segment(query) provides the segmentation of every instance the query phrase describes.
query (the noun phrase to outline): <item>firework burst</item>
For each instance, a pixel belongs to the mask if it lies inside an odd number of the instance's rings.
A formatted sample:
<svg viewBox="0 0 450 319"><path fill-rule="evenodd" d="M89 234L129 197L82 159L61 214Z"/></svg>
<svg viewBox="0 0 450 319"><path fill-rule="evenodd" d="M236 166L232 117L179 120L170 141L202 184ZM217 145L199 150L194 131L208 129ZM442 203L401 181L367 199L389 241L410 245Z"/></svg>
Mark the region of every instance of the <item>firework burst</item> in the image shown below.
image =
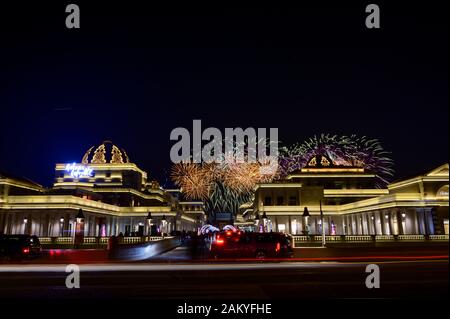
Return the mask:
<svg viewBox="0 0 450 319"><path fill-rule="evenodd" d="M178 163L172 167L171 174L172 179L177 185L181 187L184 194L185 192L187 198L189 199L208 200L209 190L211 186L211 176L208 172L207 168L200 165L189 163Z"/></svg>
<svg viewBox="0 0 450 319"><path fill-rule="evenodd" d="M322 134L311 137L303 142L288 148L281 148L278 162L267 156L265 162L248 162L249 149L233 143L231 152L225 152L220 163L182 163L176 164L172 167L171 178L181 188L187 199L204 201L207 212L212 215L217 212L231 212L236 214L242 204L253 200L255 184L270 182L275 179L282 179L295 170L303 168L311 157L318 155L326 155L332 160L334 165L341 166L351 166L362 167L375 174L377 187L384 187L393 175L393 162L388 156L388 152L384 151L378 140L365 137L332 135ZM268 142L259 140L255 145Z"/></svg>
<svg viewBox="0 0 450 319"><path fill-rule="evenodd" d="M188 199L204 200L207 212L212 214L216 212L232 212L236 214L240 205L252 200L253 196L253 189L257 183L270 182L274 177L277 172L276 167L278 163L268 156L265 161L258 162L249 162L249 155L253 150L243 145L238 145L234 143L231 148L231 152L224 152L219 163L183 163L175 164L172 168L171 177L175 184L181 187L182 191ZM246 145L258 145L258 143L267 142L259 140Z"/></svg>
<svg viewBox="0 0 450 319"><path fill-rule="evenodd" d="M333 161L334 165L341 166L351 166L362 167L376 175L376 187L385 187L394 174L393 161L389 157L389 153L385 151L377 139L370 139L364 136L358 138L356 135L344 136L321 134L308 139L304 142L281 150L281 155L279 161L279 178L283 178L293 171L298 170L304 167L309 159L316 155L326 155Z"/></svg>

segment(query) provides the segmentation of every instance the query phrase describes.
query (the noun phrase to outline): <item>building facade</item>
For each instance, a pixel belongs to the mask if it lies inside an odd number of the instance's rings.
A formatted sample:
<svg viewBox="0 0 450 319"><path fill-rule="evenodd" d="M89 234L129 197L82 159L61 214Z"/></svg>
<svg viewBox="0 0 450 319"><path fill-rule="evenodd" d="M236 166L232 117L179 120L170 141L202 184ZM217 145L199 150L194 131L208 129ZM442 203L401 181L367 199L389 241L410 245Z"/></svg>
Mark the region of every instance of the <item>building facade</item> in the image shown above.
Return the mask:
<svg viewBox="0 0 450 319"><path fill-rule="evenodd" d="M322 234L322 226L325 235L406 235L411 234L434 235L449 235L449 165L445 164L423 174L391 183L385 188L375 188L375 175L363 169L365 168L334 165L330 159L325 156L316 156L308 161L308 165L300 170L292 173L284 180L271 183L257 185L255 189L255 200L249 205L244 206L240 219L244 225L252 225L256 231L278 231L298 235Z"/></svg>
<svg viewBox="0 0 450 319"><path fill-rule="evenodd" d="M46 237L74 236L76 230L79 225L79 219L83 216L83 236L107 237L112 235L137 236L157 235L163 233L169 234L174 231L195 231L203 225L205 218L203 203L194 201L187 202L182 200L179 189L164 189L155 181L148 179L148 174L132 162L125 151L109 141L105 141L99 145L91 147L84 155L79 163L56 164L54 184L51 188L46 188L29 180L0 173L0 232L7 234L16 234L23 233Z"/></svg>
<svg viewBox="0 0 450 319"><path fill-rule="evenodd" d="M27 233L43 237L71 237L80 232L87 237L105 237L113 235L136 236L158 235L175 231L197 231L207 221L202 201L186 201L179 189L165 189L157 182L148 178L148 174L131 161L126 151L110 142L106 141L88 149L79 163L56 164L53 187L47 188L27 179L12 176L0 172L0 233L13 234ZM234 223L244 229L260 231L278 231L298 235L309 234L348 235L449 235L449 165L445 164L417 176L394 182L381 189L376 186L376 176L363 168L337 165L325 156L313 156L305 167L276 182L256 185L253 202L242 205L240 213ZM84 222L80 230L80 216Z"/></svg>

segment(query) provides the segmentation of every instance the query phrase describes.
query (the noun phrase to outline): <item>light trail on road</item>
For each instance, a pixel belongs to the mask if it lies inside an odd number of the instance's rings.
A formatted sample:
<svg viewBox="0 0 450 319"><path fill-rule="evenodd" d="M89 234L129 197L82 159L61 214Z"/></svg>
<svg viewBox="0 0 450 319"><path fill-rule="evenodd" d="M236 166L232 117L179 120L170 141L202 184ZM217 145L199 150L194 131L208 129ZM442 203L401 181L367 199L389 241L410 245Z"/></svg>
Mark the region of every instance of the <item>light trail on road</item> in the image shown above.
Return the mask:
<svg viewBox="0 0 450 319"><path fill-rule="evenodd" d="M206 270L210 271L215 270L219 271L228 270L246 270L269 269L296 269L301 268L305 269L312 268L345 267L358 267L372 262L348 262L344 263L336 262L286 262L277 264L271 263L266 264L258 263L245 263L223 264L133 264L98 264L80 265L80 271L95 272L103 272L107 271L111 272L124 271L130 272L137 271L197 271ZM57 264L48 264L44 265L4 265L0 266L0 273L38 272L65 272L67 265ZM409 260L407 261L381 261L376 264L398 264L415 263L416 261ZM448 260L422 260L419 262L448 263Z"/></svg>

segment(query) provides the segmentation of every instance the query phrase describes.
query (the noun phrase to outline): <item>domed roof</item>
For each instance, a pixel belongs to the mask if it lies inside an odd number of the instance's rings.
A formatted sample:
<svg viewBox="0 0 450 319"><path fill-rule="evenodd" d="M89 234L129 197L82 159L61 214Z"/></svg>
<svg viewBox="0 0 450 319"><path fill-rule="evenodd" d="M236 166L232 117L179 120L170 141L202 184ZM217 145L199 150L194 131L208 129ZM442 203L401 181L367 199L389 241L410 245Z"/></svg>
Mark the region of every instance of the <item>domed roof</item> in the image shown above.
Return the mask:
<svg viewBox="0 0 450 319"><path fill-rule="evenodd" d="M87 150L82 159L82 164L104 164L109 163L114 164L131 163L128 156L124 149L120 148L112 143L111 141L104 141L103 143L97 146L93 146Z"/></svg>

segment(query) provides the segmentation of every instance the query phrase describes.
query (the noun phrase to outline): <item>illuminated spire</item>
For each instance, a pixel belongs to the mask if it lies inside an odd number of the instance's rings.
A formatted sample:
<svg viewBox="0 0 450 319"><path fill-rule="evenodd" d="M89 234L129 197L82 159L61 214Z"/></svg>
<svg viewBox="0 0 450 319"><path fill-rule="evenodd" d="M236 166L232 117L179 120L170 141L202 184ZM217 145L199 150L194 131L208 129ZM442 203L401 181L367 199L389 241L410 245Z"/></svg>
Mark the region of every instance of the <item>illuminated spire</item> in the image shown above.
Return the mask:
<svg viewBox="0 0 450 319"><path fill-rule="evenodd" d="M123 163L122 153L117 146L113 145L112 147L112 151L111 152L112 156L110 162L111 163L116 164Z"/></svg>
<svg viewBox="0 0 450 319"><path fill-rule="evenodd" d="M105 154L105 146L106 145L102 144L95 150L93 157L91 161L91 163L96 164L102 164L106 163Z"/></svg>

